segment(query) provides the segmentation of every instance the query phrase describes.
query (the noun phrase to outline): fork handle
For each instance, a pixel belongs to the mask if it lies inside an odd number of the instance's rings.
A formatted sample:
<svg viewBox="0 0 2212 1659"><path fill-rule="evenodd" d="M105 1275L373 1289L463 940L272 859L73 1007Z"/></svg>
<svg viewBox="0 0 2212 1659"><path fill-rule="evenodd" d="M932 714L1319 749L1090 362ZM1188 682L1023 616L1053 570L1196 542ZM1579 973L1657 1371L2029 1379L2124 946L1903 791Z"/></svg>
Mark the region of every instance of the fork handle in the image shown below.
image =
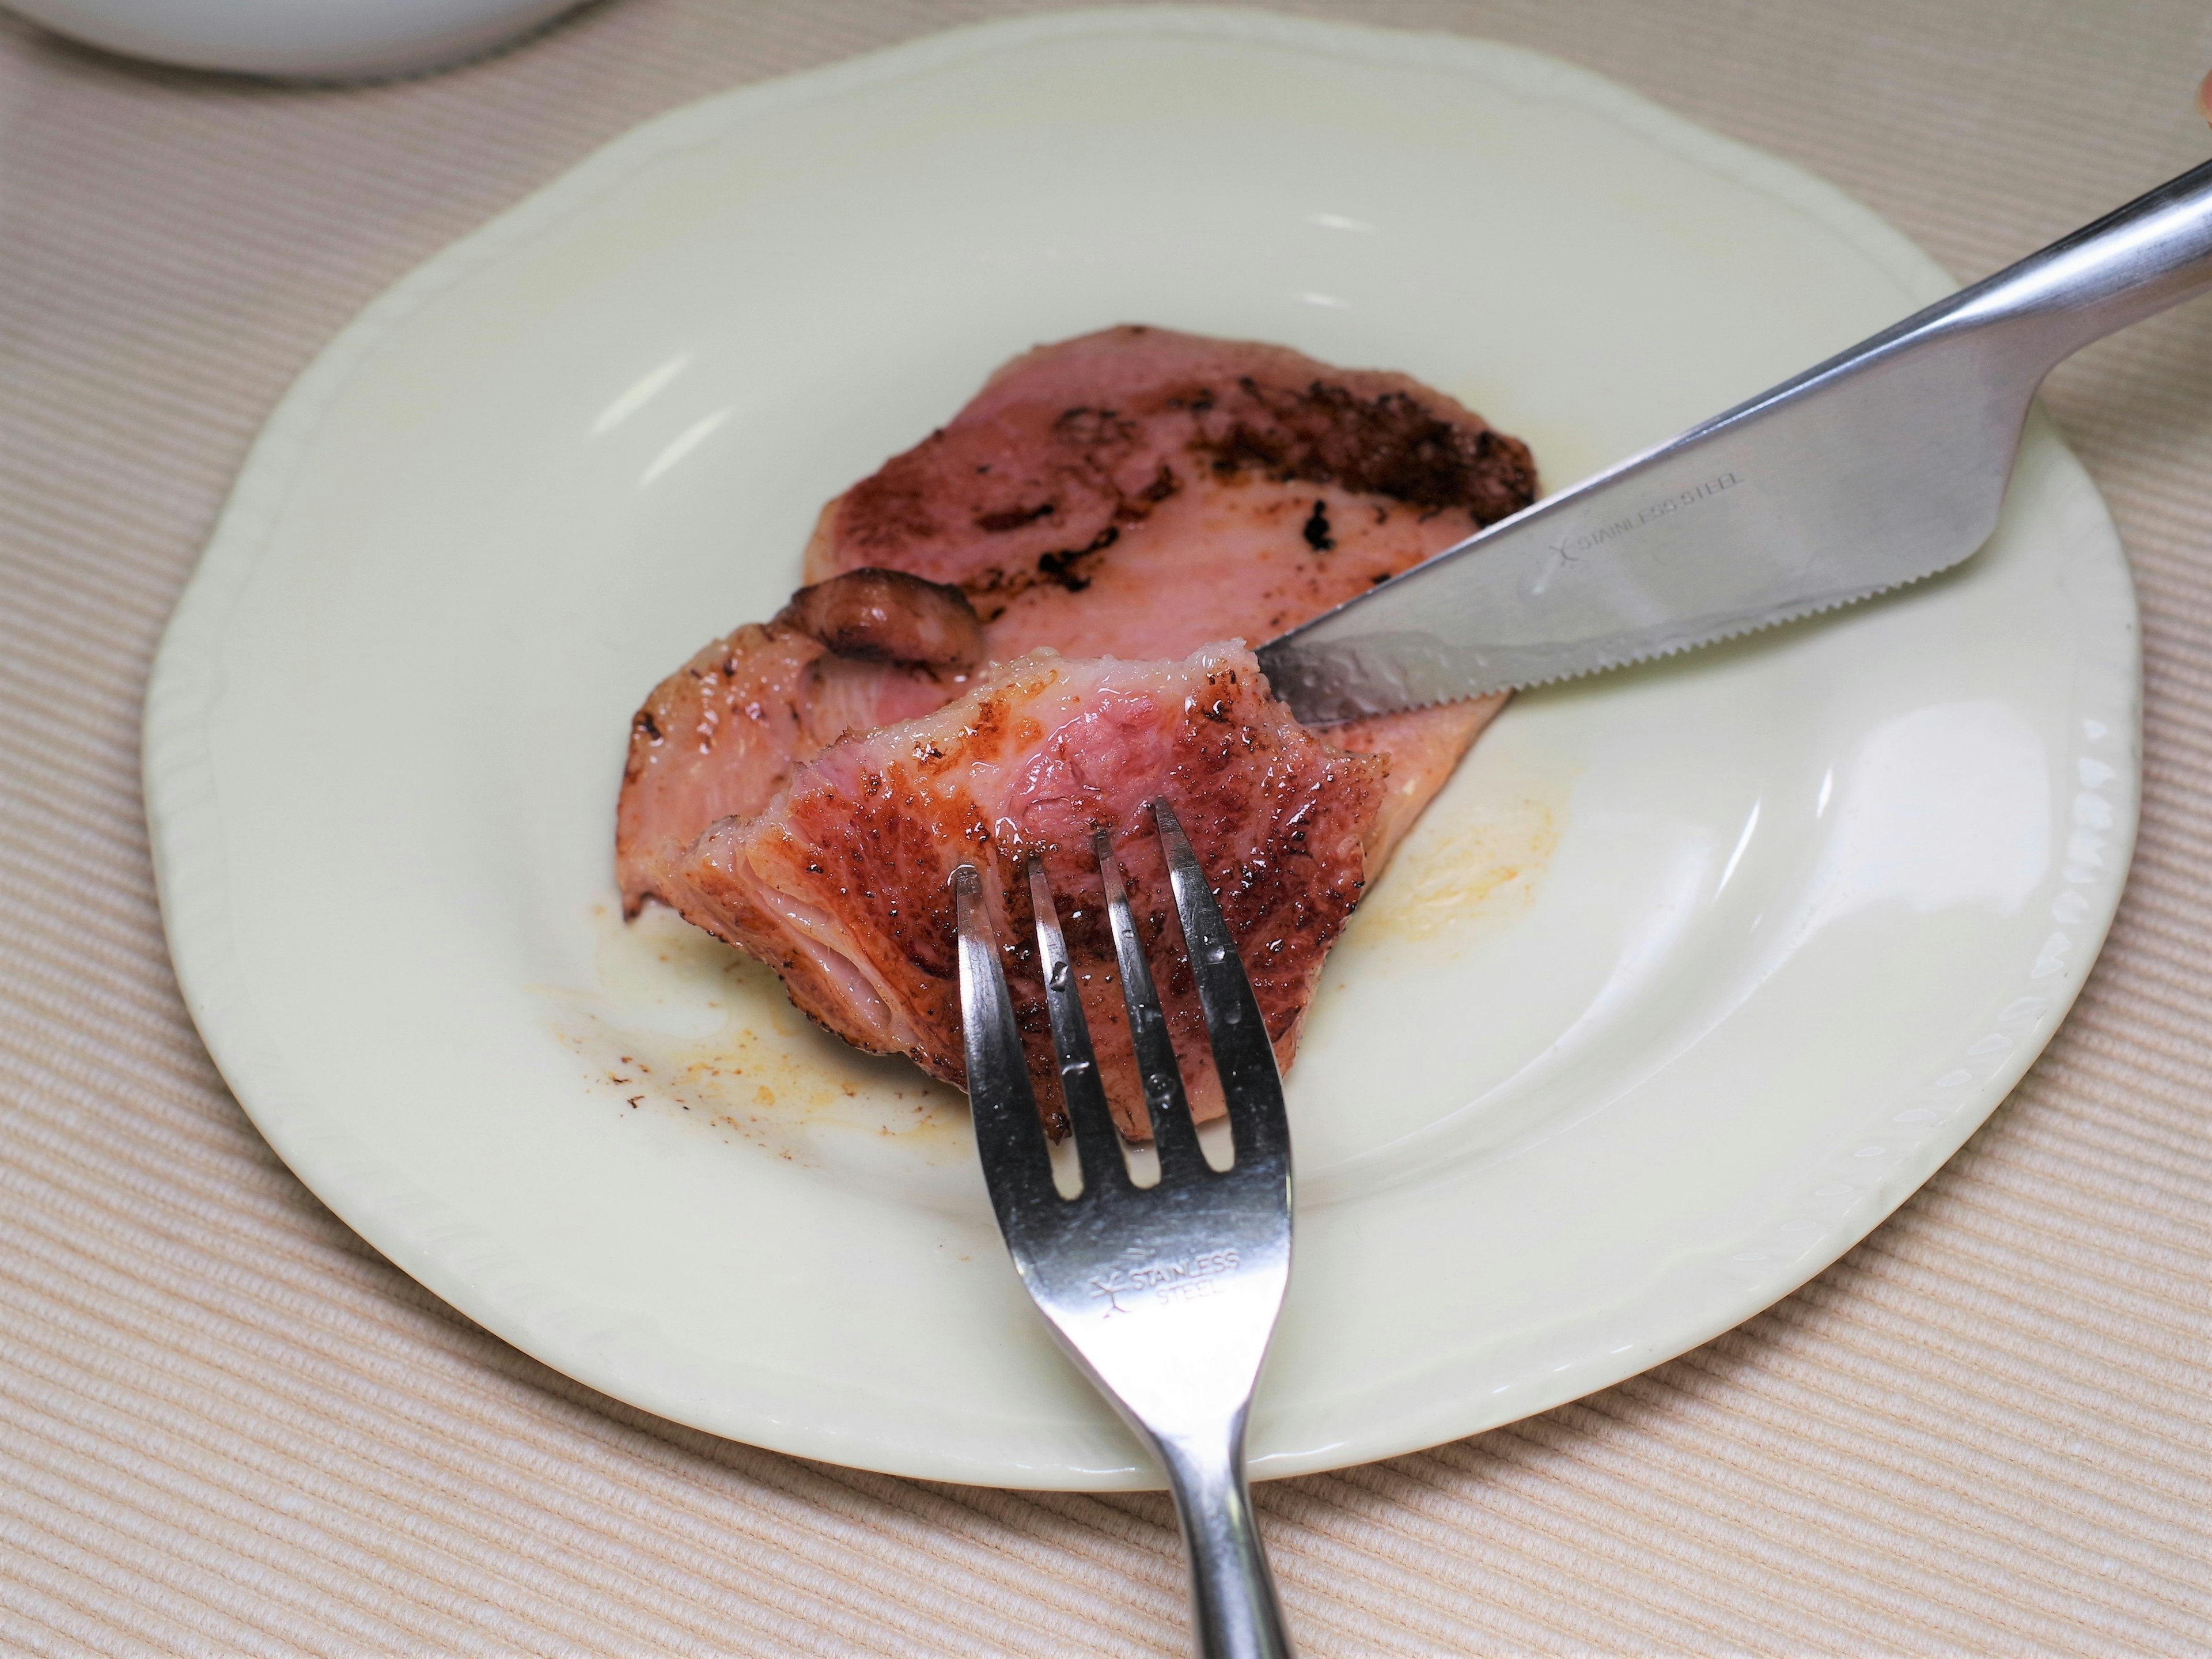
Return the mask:
<svg viewBox="0 0 2212 1659"><path fill-rule="evenodd" d="M1153 1449L1166 1469L1191 1571L1194 1632L1198 1659L1293 1659L1294 1650L1287 1634L1272 1573L1259 1537L1243 1465L1245 1414L1240 1410L1219 1437L1154 1437Z"/></svg>

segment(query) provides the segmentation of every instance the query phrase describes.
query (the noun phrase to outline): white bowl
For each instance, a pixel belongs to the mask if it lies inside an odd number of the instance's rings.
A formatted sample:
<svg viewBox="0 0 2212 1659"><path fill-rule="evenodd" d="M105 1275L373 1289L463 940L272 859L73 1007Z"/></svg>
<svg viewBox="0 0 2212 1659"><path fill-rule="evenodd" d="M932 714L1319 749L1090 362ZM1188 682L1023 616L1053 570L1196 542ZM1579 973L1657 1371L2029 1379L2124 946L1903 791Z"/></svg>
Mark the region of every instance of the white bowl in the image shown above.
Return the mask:
<svg viewBox="0 0 2212 1659"><path fill-rule="evenodd" d="M448 64L500 44L577 3L579 0L162 0L155 6L141 0L8 0L13 9L54 31L115 52L191 68L285 77L360 79L408 73Z"/></svg>

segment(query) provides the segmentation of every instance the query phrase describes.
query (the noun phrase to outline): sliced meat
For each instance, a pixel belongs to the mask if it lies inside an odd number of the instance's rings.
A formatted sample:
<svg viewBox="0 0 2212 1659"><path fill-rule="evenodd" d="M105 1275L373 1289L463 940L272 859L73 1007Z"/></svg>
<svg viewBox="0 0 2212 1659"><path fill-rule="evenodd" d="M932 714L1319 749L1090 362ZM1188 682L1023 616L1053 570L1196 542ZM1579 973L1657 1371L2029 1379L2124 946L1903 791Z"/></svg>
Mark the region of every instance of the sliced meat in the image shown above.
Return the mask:
<svg viewBox="0 0 2212 1659"><path fill-rule="evenodd" d="M1348 751L1381 757L1388 765L1387 798L1370 844L1370 877L1378 876L1404 837L1439 790L1449 781L1461 758L1510 697L1508 693L1458 703L1327 726L1317 731L1328 742Z"/></svg>
<svg viewBox="0 0 2212 1659"><path fill-rule="evenodd" d="M617 819L617 864L625 915L635 915L647 896L669 897L665 871L710 824L727 817L757 815L785 784L793 766L849 732L866 732L935 709L966 686L980 648L977 619L960 590L896 572L856 570L803 590L769 623L745 625L706 647L656 688L634 717Z"/></svg>
<svg viewBox="0 0 2212 1659"><path fill-rule="evenodd" d="M1208 639L1239 636L1255 645L1534 501L1537 482L1528 449L1453 400L1400 374L1336 369L1287 349L1130 325L1037 349L1006 364L951 422L849 490L825 511L806 553L810 580L871 565L961 586L986 623L989 656L1001 660L1040 644L1082 656L1180 654Z"/></svg>
<svg viewBox="0 0 2212 1659"><path fill-rule="evenodd" d="M825 507L806 552L810 580L864 567L896 568L962 587L983 620L986 657L1000 661L1041 645L1075 656L1164 657L1224 637L1257 645L1533 502L1538 479L1528 449L1452 399L1399 374L1339 370L1285 348L1127 325L1035 349L1006 365L951 422ZM1393 757L1394 809L1376 869L1504 698L1340 728L1333 742Z"/></svg>
<svg viewBox="0 0 2212 1659"><path fill-rule="evenodd" d="M1109 1089L1126 1131L1144 1133L1088 836L1103 822L1121 842L1199 1115L1219 1104L1143 802L1162 792L1176 803L1218 889L1286 1063L1322 963L1353 902L1504 698L1304 732L1265 693L1249 653L1208 640L1267 640L1534 501L1537 483L1527 450L1452 400L1399 374L1340 371L1284 349L1129 327L1038 349L1007 364L949 425L825 507L806 553L808 586L770 623L737 629L663 683L636 716L619 812L617 858L627 911L657 896L700 925L777 966L799 1006L864 1048L907 1054L954 1082L961 1073L946 876L963 855L982 863L1048 1113L1059 1109L1040 988L1027 968L1028 901L1012 860L1033 844L1050 859ZM1011 664L979 684L976 664Z"/></svg>
<svg viewBox="0 0 2212 1659"><path fill-rule="evenodd" d="M903 1054L954 1084L963 1079L949 875L963 860L982 870L1042 1104L1052 1119L1061 1112L1019 858L1036 848L1047 860L1109 1097L1126 1133L1147 1135L1091 841L1097 826L1113 833L1198 1115L1220 1111L1199 1011L1146 803L1164 794L1180 815L1242 948L1277 1054L1287 1064L1325 957L1359 896L1384 800L1383 762L1340 750L1301 727L1266 690L1253 656L1239 646L1217 644L1178 662L1076 661L1043 651L1017 659L934 714L840 741L793 768L787 787L756 816L724 819L671 866L661 890L695 923L776 966L798 1006L860 1048Z"/></svg>

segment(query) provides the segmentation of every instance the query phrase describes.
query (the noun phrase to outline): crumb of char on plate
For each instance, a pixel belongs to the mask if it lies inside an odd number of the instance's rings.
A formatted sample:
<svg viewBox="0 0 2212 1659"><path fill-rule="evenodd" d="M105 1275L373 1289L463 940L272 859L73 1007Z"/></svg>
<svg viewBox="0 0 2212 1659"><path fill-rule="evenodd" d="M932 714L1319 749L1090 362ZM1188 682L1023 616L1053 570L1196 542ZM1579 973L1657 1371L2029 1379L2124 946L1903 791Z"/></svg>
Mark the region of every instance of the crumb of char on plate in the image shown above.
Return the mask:
<svg viewBox="0 0 2212 1659"><path fill-rule="evenodd" d="M1325 958L1358 899L1383 801L1385 761L1341 750L1298 724L1269 693L1249 651L1218 644L1176 663L1065 659L1044 650L1016 659L933 714L840 740L793 769L788 785L762 813L714 824L668 872L665 893L687 919L775 966L798 1006L859 1048L907 1054L935 1077L964 1080L950 875L963 861L979 867L1048 1127L1064 1127L1022 859L1033 848L1045 859L1109 1101L1126 1134L1148 1137L1092 845L1094 829L1112 834L1197 1117L1221 1112L1188 961L1146 803L1163 795L1177 809L1243 953L1271 1038L1287 1065Z"/></svg>
<svg viewBox="0 0 2212 1659"><path fill-rule="evenodd" d="M1001 367L951 422L824 507L805 553L809 581L866 567L899 569L963 588L982 619L986 659L1002 661L1042 645L1073 657L1173 658L1220 638L1260 643L1353 597L1535 501L1539 480L1528 448L1452 398L1399 373L1339 369L1286 348L1126 325L1030 350ZM1344 724L1328 733L1338 746L1392 757L1393 793L1374 859L1376 872L1505 697L1500 696Z"/></svg>

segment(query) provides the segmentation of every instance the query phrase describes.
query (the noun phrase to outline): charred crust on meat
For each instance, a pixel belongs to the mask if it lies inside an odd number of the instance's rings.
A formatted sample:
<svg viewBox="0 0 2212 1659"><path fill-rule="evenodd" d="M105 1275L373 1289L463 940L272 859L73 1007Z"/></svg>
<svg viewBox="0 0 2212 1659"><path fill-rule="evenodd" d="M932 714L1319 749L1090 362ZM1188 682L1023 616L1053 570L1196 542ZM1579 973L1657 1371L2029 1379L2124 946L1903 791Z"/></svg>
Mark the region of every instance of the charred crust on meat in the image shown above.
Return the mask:
<svg viewBox="0 0 2212 1659"><path fill-rule="evenodd" d="M993 697L983 700L976 709L969 729L972 736L978 739L996 739L1004 734L1006 723L1006 706L1000 698Z"/></svg>
<svg viewBox="0 0 2212 1659"><path fill-rule="evenodd" d="M1120 538L1120 529L1109 524L1081 548L1051 550L1038 556L1036 571L1040 580L1054 583L1071 592L1083 592L1091 584L1091 577L1079 569L1081 562L1111 547Z"/></svg>
<svg viewBox="0 0 2212 1659"><path fill-rule="evenodd" d="M1020 530L1038 520L1054 515L1058 510L1058 502L1048 501L1033 507L1016 507L976 515L974 521L977 528L988 533L1001 534Z"/></svg>
<svg viewBox="0 0 2212 1659"><path fill-rule="evenodd" d="M1324 499L1316 499L1310 514L1302 527L1302 535L1308 546L1316 553L1330 551L1335 547Z"/></svg>
<svg viewBox="0 0 2212 1659"><path fill-rule="evenodd" d="M1113 511L1113 518L1117 524L1133 524L1141 522L1149 516L1155 507L1177 493L1182 487L1180 479L1167 463L1162 461L1150 483L1133 495L1123 495L1117 501Z"/></svg>
<svg viewBox="0 0 2212 1659"><path fill-rule="evenodd" d="M634 717L633 730L635 734L644 738L656 746L664 741L662 731L651 708L647 707L639 709Z"/></svg>
<svg viewBox="0 0 2212 1659"><path fill-rule="evenodd" d="M1343 386L1316 379L1300 388L1270 386L1247 374L1237 381L1243 397L1221 429L1203 428L1191 446L1223 479L1251 470L1281 483L1334 483L1353 492L1403 501L1429 515L1458 508L1485 525L1520 510L1535 499L1535 471L1526 445L1486 427L1474 428L1443 419L1408 392L1394 391L1364 398Z"/></svg>
<svg viewBox="0 0 2212 1659"><path fill-rule="evenodd" d="M895 550L937 536L942 528L928 507L929 492L927 452L945 441L940 430L911 453L894 459L882 469L847 492L838 504L836 520L839 535L858 547L871 550Z"/></svg>
<svg viewBox="0 0 2212 1659"><path fill-rule="evenodd" d="M981 622L995 621L1020 594L1038 585L1053 585L1074 594L1089 588L1094 574L1085 564L1120 540L1122 526L1141 521L1158 502L1175 494L1181 485L1172 471L1164 464L1145 490L1119 499L1108 522L1082 546L1048 550L1038 555L1029 569L1012 569L995 565L967 580L963 587ZM1043 515L1032 514L1024 524L977 524L988 529L1017 530Z"/></svg>

